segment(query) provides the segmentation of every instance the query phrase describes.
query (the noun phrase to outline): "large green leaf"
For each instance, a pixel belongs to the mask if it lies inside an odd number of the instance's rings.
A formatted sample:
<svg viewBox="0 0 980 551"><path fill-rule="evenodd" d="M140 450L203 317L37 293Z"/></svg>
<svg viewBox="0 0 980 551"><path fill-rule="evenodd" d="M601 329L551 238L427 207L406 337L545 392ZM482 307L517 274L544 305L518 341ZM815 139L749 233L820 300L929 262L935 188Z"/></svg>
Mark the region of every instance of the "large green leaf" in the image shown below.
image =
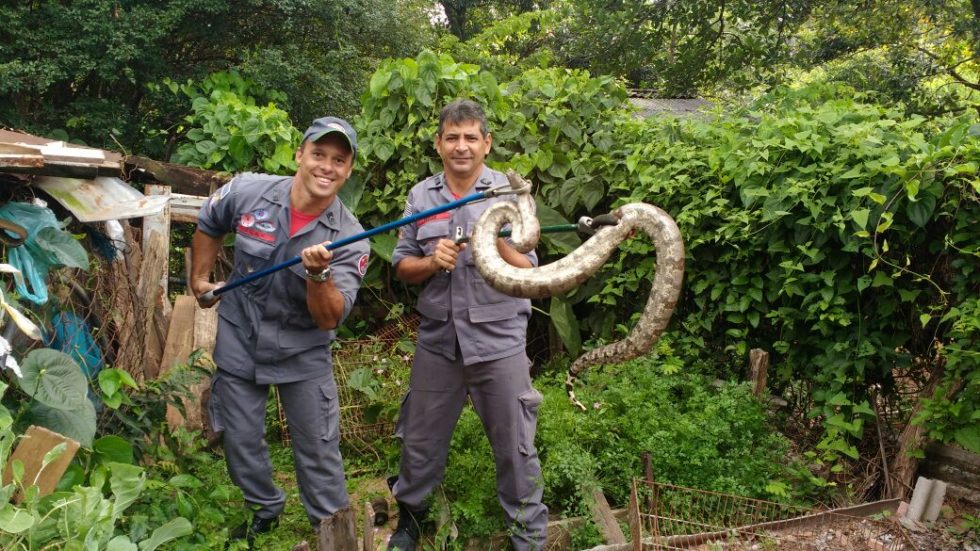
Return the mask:
<svg viewBox="0 0 980 551"><path fill-rule="evenodd" d="M391 260L394 248L397 242L397 236L393 234L377 234L371 241L371 249L374 253L387 262L391 262Z"/></svg>
<svg viewBox="0 0 980 551"><path fill-rule="evenodd" d="M980 427L973 425L975 426L964 427L957 430L954 436L956 442L968 450L974 453L980 453Z"/></svg>
<svg viewBox="0 0 980 551"><path fill-rule="evenodd" d="M96 413L91 401L85 400L79 408L72 410L56 409L39 402L33 402L29 409L30 419L36 424L75 440L84 446L91 448L96 431Z"/></svg>
<svg viewBox="0 0 980 551"><path fill-rule="evenodd" d="M365 183L364 178L357 174L353 174L345 183L343 187L339 190L338 195L343 205L347 207L352 212L356 212L365 188Z"/></svg>
<svg viewBox="0 0 980 551"><path fill-rule="evenodd" d="M36 244L56 257L60 265L78 268L88 271L89 267L89 261L88 254L80 243L69 233L50 226L40 229L35 237Z"/></svg>
<svg viewBox="0 0 980 551"><path fill-rule="evenodd" d="M89 401L86 395L88 386L86 378L76 363L67 355L59 351L47 348L31 350L20 366L24 377L17 380L22 390L39 402L51 408L66 410L76 410Z"/></svg>
<svg viewBox="0 0 980 551"><path fill-rule="evenodd" d="M138 548L136 544L132 543L128 536L121 535L115 537L109 541L105 551L138 551Z"/></svg>
<svg viewBox="0 0 980 551"><path fill-rule="evenodd" d="M567 254L580 245L582 241L575 232L563 232L548 234L543 237L556 254ZM537 216L542 226L555 226L569 223L559 212L536 199L537 205Z"/></svg>
<svg viewBox="0 0 980 551"><path fill-rule="evenodd" d="M912 222L922 229L929 221L936 207L936 199L932 195L926 194L920 197L917 201L908 203L907 208L907 214Z"/></svg>
<svg viewBox="0 0 980 551"><path fill-rule="evenodd" d="M147 540L140 542L139 547L140 551L153 551L163 544L172 540L191 534L193 531L193 525L184 517L179 517L174 519L154 530L150 538Z"/></svg>
<svg viewBox="0 0 980 551"><path fill-rule="evenodd" d="M28 511L18 508L13 505L8 503L3 506L0 510L0 532L5 532L13 534L22 532L32 527L35 522L35 517Z"/></svg>
<svg viewBox="0 0 980 551"><path fill-rule="evenodd" d="M121 463L109 463L111 491L115 497L114 514L118 517L138 498L145 484L145 477L143 469L138 466Z"/></svg>
<svg viewBox="0 0 980 551"><path fill-rule="evenodd" d="M578 321L572 309L572 305L565 301L559 297L552 297L551 301L550 310L551 321L569 354L576 357L581 349L581 340Z"/></svg>
<svg viewBox="0 0 980 551"><path fill-rule="evenodd" d="M134 464L133 446L127 441L119 436L111 435L107 435L96 440L93 444L93 449L97 457L104 462L116 462L126 464Z"/></svg>

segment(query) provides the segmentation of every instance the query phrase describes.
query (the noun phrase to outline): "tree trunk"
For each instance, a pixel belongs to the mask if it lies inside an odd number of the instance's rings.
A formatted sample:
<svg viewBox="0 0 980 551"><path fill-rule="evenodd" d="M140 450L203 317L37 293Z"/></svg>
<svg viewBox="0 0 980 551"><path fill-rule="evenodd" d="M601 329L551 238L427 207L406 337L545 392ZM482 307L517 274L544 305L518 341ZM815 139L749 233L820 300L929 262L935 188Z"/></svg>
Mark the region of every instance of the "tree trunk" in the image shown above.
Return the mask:
<svg viewBox="0 0 980 551"><path fill-rule="evenodd" d="M942 381L945 373L945 362L939 360L924 388L920 391L918 399L909 418L908 422L899 437L899 448L893 464L893 479L891 484L892 492L891 498L906 499L911 491L914 478L920 461L911 455L915 450L923 450L929 442L925 435L924 426L910 422L921 412L923 405L923 400L931 397ZM945 396L951 400L963 388L963 380L954 383Z"/></svg>

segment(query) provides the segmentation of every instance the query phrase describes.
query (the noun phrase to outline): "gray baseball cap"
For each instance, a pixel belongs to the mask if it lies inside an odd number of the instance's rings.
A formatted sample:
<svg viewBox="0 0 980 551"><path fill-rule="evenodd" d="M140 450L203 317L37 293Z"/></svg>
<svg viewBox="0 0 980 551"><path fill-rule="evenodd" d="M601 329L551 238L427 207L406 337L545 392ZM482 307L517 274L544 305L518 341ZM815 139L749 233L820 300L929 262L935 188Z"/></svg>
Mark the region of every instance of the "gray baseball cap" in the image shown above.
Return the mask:
<svg viewBox="0 0 980 551"><path fill-rule="evenodd" d="M328 134L333 133L339 133L345 137L353 153L356 154L357 146L356 132L353 128L346 120L337 117L329 116L316 119L304 133L304 141L309 141L316 142Z"/></svg>

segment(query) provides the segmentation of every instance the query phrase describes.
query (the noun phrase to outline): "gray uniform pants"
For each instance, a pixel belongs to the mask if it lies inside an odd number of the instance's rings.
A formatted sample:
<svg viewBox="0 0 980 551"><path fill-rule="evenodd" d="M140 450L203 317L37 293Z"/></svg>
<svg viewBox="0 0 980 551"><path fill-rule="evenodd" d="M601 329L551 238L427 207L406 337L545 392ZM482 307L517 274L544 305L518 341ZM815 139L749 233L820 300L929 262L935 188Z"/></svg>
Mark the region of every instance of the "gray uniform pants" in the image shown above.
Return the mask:
<svg viewBox="0 0 980 551"><path fill-rule="evenodd" d="M301 499L312 525L317 528L322 520L349 504L339 445L339 406L336 386L331 372L314 379L277 385L287 419L294 458L294 463ZM246 502L254 508L257 516L267 518L278 516L284 508L286 495L273 481L273 471L265 438L265 417L269 386L236 377L219 369L213 377L209 407L214 431L224 431L223 444L229 473L233 481L243 492Z"/></svg>
<svg viewBox="0 0 980 551"><path fill-rule="evenodd" d="M414 509L420 508L444 475L452 434L468 395L482 422L495 456L498 499L509 520L512 542L516 550L541 549L546 538L547 509L541 502L543 486L539 462L534 443L537 412L543 396L531 386L528 357L522 352L506 358L465 366L457 353L457 360L451 360L417 346L407 394L401 409L396 435L402 439L400 474L392 492L397 499Z"/></svg>

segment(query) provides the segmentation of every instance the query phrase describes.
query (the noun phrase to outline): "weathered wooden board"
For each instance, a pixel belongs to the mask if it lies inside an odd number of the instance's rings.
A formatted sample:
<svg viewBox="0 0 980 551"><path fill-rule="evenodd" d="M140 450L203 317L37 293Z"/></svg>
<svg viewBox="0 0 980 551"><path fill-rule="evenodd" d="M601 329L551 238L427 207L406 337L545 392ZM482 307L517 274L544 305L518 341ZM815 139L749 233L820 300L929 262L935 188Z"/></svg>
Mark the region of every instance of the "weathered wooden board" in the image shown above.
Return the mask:
<svg viewBox="0 0 980 551"><path fill-rule="evenodd" d="M4 470L2 480L4 485L9 484L13 478L12 463L16 460L22 461L24 468L24 475L23 482L25 486L37 485L41 496L52 493L80 446L78 442L42 427L31 425L27 430L14 451L9 458ZM60 444L65 444L67 449L45 467L43 463L45 455ZM19 492L13 498L15 502L19 503L22 497Z"/></svg>
<svg viewBox="0 0 980 551"><path fill-rule="evenodd" d="M160 286L160 280L166 273L168 261L168 248L166 236L152 230L147 240L148 246L144 248L142 262L139 268L139 280L137 286L138 309L142 318L142 326L144 338L143 365L145 379L152 380L157 378L165 340L166 325L161 332L156 314L163 290Z"/></svg>
<svg viewBox="0 0 980 551"><path fill-rule="evenodd" d="M590 503L590 511L593 519L604 539L607 543L614 544L625 543L627 540L602 491L598 488L593 488L590 493L592 498L592 503Z"/></svg>
<svg viewBox="0 0 980 551"><path fill-rule="evenodd" d="M174 367L175 363L185 363L193 349L194 339L196 300L188 295L182 295L177 297L175 301L159 370L159 374L162 375Z"/></svg>
<svg viewBox="0 0 980 551"><path fill-rule="evenodd" d="M198 349L203 349L209 353L213 352L217 322L216 308L202 309L191 295L183 295L176 298L166 346L161 366L160 373L165 373L177 364L186 363L191 353ZM201 397L210 386L210 378L203 374L199 380L189 387L191 396L183 399L183 405L186 416L173 407L168 407L166 416L169 425L173 427L182 426L190 430L204 430L205 417L203 409L206 403Z"/></svg>
<svg viewBox="0 0 980 551"><path fill-rule="evenodd" d="M356 534L356 520L353 508L347 507L322 520L320 526L317 549L343 551L355 551L359 549Z"/></svg>

